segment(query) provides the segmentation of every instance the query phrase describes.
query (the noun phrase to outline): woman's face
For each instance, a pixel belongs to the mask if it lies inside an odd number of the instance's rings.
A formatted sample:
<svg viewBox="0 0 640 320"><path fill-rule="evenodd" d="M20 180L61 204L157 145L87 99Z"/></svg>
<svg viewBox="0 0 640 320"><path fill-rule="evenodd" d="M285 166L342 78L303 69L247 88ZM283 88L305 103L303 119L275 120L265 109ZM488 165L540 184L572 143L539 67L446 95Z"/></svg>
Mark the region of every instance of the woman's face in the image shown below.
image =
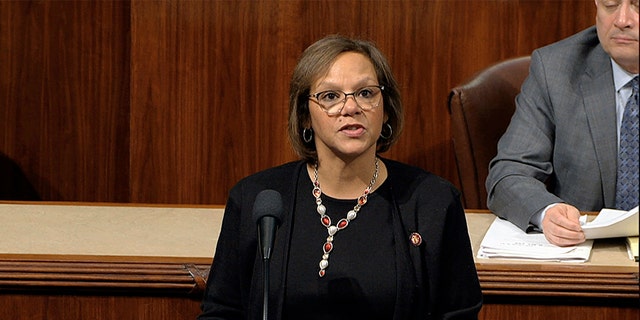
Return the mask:
<svg viewBox="0 0 640 320"><path fill-rule="evenodd" d="M319 158L328 157L337 157L345 160L357 158L362 155L375 155L376 149L376 142L380 135L384 118L384 108L382 96L377 107L366 111L360 108L356 102L353 95L348 95L341 111L335 115L328 115L315 101L309 101L311 123L315 136L315 143ZM379 85L374 67L368 58L360 53L346 52L339 55L329 69L326 75L315 81L310 89L312 94L329 90L341 91L348 94L367 86L375 86ZM366 90L362 95L367 95Z"/></svg>

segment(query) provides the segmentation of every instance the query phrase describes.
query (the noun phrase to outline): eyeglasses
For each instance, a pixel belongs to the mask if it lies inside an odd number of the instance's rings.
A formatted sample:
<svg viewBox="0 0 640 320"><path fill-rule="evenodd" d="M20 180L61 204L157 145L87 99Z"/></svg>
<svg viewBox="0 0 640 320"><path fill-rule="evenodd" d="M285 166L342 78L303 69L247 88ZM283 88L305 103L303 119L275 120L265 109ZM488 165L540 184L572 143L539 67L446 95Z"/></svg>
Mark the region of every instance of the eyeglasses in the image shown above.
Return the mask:
<svg viewBox="0 0 640 320"><path fill-rule="evenodd" d="M382 97L381 93L384 89L384 86L374 85L376 86L366 86L350 93L346 93L340 90L328 90L308 95L309 99L319 105L323 111L330 115L336 115L340 113L344 107L348 96L352 95L356 103L361 109L367 111L376 108L380 103Z"/></svg>

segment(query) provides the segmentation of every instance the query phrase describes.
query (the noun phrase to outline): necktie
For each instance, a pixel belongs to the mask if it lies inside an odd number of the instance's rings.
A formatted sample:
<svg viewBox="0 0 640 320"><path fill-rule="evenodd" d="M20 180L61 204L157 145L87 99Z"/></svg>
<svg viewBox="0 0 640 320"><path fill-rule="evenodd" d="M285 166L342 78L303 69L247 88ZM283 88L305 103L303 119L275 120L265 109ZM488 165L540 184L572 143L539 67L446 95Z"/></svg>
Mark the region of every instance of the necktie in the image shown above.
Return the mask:
<svg viewBox="0 0 640 320"><path fill-rule="evenodd" d="M639 191L639 122L638 101L639 97L638 92L638 75L630 81L632 88L632 93L625 107L623 118L620 130L620 136L618 160L618 168L616 194L616 208L627 211L638 205Z"/></svg>

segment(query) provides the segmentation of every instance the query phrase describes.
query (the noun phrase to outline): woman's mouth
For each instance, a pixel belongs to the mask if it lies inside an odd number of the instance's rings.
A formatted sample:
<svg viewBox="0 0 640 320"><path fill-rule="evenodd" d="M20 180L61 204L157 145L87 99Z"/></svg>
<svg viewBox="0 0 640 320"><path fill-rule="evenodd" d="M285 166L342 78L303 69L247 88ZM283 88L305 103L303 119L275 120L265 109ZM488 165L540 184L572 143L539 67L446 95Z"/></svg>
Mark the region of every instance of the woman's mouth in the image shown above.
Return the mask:
<svg viewBox="0 0 640 320"><path fill-rule="evenodd" d="M363 126L359 125L346 125L341 128L340 131L341 132L346 135L350 137L356 137L361 136L364 132L365 130Z"/></svg>

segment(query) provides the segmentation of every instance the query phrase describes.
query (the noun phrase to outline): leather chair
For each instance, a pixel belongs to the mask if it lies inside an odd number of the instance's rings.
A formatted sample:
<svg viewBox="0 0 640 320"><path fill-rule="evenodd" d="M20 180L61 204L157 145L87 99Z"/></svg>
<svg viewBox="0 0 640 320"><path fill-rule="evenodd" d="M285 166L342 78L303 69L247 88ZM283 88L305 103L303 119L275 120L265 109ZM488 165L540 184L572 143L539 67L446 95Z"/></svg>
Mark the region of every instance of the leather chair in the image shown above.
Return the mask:
<svg viewBox="0 0 640 320"><path fill-rule="evenodd" d="M465 83L452 89L448 97L448 107L451 118L452 132L452 137L462 196L462 201L465 208L474 209L486 209L487 192L485 186L489 162L497 154L497 144L499 139L506 130L515 109L515 97L520 91L521 86L529 71L530 56L525 56L502 61L479 72Z"/></svg>

